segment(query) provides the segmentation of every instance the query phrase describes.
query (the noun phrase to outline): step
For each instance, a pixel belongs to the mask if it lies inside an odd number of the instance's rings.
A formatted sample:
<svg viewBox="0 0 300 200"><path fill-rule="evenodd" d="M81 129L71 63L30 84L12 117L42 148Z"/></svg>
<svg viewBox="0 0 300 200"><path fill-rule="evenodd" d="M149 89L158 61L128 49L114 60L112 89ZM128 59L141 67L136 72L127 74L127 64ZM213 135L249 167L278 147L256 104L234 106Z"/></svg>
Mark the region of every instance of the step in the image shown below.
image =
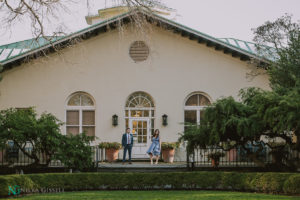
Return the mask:
<svg viewBox="0 0 300 200"><path fill-rule="evenodd" d="M127 161L124 165L120 162L107 163L107 162L102 163L98 163L98 170L96 171L103 172L153 172L174 171L187 171L187 166L185 162L166 163L160 162L156 165L155 164L151 165L149 161L147 162L140 162L136 161L131 163L133 164L129 164Z"/></svg>

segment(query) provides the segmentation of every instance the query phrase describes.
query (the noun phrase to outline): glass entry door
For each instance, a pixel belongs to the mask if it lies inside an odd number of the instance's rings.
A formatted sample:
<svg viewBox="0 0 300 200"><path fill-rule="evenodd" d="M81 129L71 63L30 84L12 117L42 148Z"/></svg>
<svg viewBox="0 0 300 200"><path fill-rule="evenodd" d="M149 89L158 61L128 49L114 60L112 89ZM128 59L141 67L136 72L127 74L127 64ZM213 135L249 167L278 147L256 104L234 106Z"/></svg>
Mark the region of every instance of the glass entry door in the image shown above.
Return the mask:
<svg viewBox="0 0 300 200"><path fill-rule="evenodd" d="M148 156L146 153L148 145L149 147L150 139L150 121L149 119L145 119L137 118L136 119L132 118L129 121L129 126L132 132L134 139L134 143L132 151L132 158L148 158Z"/></svg>

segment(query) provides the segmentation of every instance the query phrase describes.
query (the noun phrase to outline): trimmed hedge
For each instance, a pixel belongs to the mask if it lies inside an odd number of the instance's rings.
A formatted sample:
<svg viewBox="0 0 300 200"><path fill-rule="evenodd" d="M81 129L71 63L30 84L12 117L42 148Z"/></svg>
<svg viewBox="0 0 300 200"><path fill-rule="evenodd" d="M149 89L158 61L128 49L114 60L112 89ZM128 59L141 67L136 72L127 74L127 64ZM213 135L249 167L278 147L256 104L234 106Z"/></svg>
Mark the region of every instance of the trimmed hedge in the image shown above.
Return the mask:
<svg viewBox="0 0 300 200"><path fill-rule="evenodd" d="M10 175L0 176L0 196L4 197L8 195L8 187L11 186L18 185L24 190L31 190L26 192L28 193L47 188L62 188L66 191L91 190L102 190L106 189L117 190L127 189L134 190L165 189L195 189L218 190L244 191L253 192L292 194L300 194L300 174L292 173L251 173L229 172L168 172L166 173L72 173L35 174L17 175Z"/></svg>
<svg viewBox="0 0 300 200"><path fill-rule="evenodd" d="M283 189L285 193L290 194L300 194L300 174L295 175L291 176L284 182L284 184Z"/></svg>

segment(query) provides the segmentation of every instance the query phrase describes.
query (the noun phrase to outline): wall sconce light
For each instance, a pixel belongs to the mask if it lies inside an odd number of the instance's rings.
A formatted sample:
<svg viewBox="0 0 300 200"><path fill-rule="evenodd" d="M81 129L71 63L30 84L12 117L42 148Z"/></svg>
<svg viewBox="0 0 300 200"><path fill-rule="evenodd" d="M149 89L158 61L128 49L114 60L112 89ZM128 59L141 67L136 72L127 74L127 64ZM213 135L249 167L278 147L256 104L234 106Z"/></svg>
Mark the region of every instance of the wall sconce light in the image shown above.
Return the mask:
<svg viewBox="0 0 300 200"><path fill-rule="evenodd" d="M163 115L162 116L162 124L163 126L167 126L168 124L167 120L168 116L165 114Z"/></svg>
<svg viewBox="0 0 300 200"><path fill-rule="evenodd" d="M115 113L112 117L112 124L113 126L117 126L118 124L118 117Z"/></svg>

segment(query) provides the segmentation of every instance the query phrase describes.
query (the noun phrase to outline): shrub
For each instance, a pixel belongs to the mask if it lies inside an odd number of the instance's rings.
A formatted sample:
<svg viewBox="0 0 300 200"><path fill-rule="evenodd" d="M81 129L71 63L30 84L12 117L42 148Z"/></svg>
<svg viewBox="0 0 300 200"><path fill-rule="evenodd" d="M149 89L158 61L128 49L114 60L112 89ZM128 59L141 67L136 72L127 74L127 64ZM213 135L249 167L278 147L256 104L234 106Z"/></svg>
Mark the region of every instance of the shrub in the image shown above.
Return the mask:
<svg viewBox="0 0 300 200"><path fill-rule="evenodd" d="M0 197L7 196L9 192L8 187L13 187L16 185L21 186L19 187L26 186L27 189L31 189L36 188L39 186L34 182L26 175L10 175L8 176L0 176Z"/></svg>
<svg viewBox="0 0 300 200"><path fill-rule="evenodd" d="M43 113L39 118L34 108L31 108L24 109L19 109L11 108L4 110L0 110L0 146L3 146L9 142L13 142L14 146L17 146L19 150L31 159L33 159L36 166L41 164L39 156L40 152L41 153L45 154L46 161L46 165L48 165L54 155L56 151L60 146L60 142L62 137L63 137L60 132L60 127L63 123L59 120L53 115L49 113ZM33 150L28 152L27 148L27 144L30 144Z"/></svg>
<svg viewBox="0 0 300 200"><path fill-rule="evenodd" d="M0 110L0 147L8 147L8 143L12 144L8 152L11 150L16 154L19 150L28 158L33 160L33 165L30 167L37 167L40 165L48 166L51 160L60 160L66 167L77 169L89 168L92 164L92 149L89 143L94 140L94 137L87 136L83 133L75 136L70 136L62 135L59 128L64 124L53 115L49 113L43 113L39 118L34 108L21 109L11 108L4 110ZM41 153L46 161L45 163L41 162ZM31 150L27 151L28 144L30 144ZM9 157L14 157L10 155Z"/></svg>
<svg viewBox="0 0 300 200"><path fill-rule="evenodd" d="M8 186L18 185L23 189L39 190L43 188L60 188L66 191L91 190L116 189L142 190L155 189L206 189L240 191L272 193L300 194L299 186L300 180L300 175L291 173L263 173L217 172L166 172L162 173L72 173L35 174L21 175L12 175L0 176L0 197L7 196L8 194Z"/></svg>
<svg viewBox="0 0 300 200"><path fill-rule="evenodd" d="M259 192L270 193L281 193L283 192L283 188L284 182L288 179L291 174L287 173L256 173L256 174L253 178L250 184L252 189Z"/></svg>
<svg viewBox="0 0 300 200"><path fill-rule="evenodd" d="M55 155L56 159L61 161L64 165L70 168L81 170L85 168L89 168L92 167L93 162L92 157L93 153L92 155L93 150L91 145L90 147L90 142L92 141L94 137L88 136L84 133L76 135L69 135L62 137L61 143L60 147Z"/></svg>
<svg viewBox="0 0 300 200"><path fill-rule="evenodd" d="M284 193L291 194L300 194L300 174L296 174L298 175L293 175L288 178L285 182L283 187Z"/></svg>
<svg viewBox="0 0 300 200"><path fill-rule="evenodd" d="M179 143L177 142L162 142L161 146L162 150L169 149L175 149L179 147Z"/></svg>
<svg viewBox="0 0 300 200"><path fill-rule="evenodd" d="M219 157L224 157L225 155L225 153L221 152L212 152L214 153L210 153L206 156L210 159L218 160L221 158Z"/></svg>
<svg viewBox="0 0 300 200"><path fill-rule="evenodd" d="M224 186L224 189L232 190L247 191L252 190L251 186L250 188L250 183L249 181L254 177L255 173L248 173L230 172L223 172L221 176L222 185Z"/></svg>
<svg viewBox="0 0 300 200"><path fill-rule="evenodd" d="M122 148L122 145L120 143L116 142L102 142L99 144L99 148L110 149L114 149L118 150Z"/></svg>

